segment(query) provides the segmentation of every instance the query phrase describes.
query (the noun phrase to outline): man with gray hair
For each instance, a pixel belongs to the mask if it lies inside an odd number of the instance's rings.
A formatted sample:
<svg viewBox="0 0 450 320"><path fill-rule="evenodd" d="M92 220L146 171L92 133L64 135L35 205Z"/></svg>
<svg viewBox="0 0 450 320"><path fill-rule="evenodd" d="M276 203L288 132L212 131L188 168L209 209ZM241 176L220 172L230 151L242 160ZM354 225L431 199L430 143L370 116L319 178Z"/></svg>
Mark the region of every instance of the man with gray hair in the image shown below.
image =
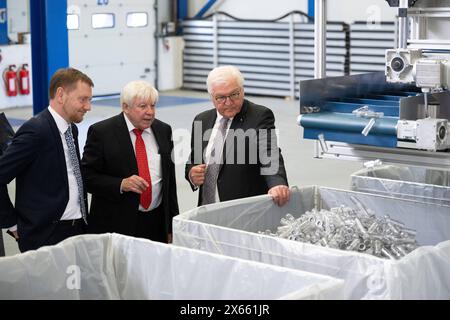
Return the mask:
<svg viewBox="0 0 450 320"><path fill-rule="evenodd" d="M269 193L280 207L289 200L290 194L283 158L277 144L273 112L266 107L252 103L244 98L244 79L239 69L233 66L222 66L214 69L209 73L207 80L207 86L214 108L201 113L195 117L192 128L191 145L191 153L185 169L185 176L194 191L200 188L198 206L216 202L230 200Z"/></svg>
<svg viewBox="0 0 450 320"><path fill-rule="evenodd" d="M92 194L88 231L95 233L114 232L161 242L172 242L172 218L179 213L176 188L175 169L171 156L173 149L172 130L169 125L155 118L155 108L158 98L158 91L146 81L132 81L123 88L120 99L122 113L93 125L89 128L82 161L82 168L88 192Z"/></svg>

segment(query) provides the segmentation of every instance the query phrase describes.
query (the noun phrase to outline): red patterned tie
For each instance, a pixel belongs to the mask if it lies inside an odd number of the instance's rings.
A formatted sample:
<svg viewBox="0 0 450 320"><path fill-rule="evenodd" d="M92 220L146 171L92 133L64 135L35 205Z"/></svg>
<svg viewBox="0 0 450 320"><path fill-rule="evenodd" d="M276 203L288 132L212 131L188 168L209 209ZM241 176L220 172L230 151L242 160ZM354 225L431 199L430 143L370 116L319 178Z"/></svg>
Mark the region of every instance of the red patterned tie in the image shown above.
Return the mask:
<svg viewBox="0 0 450 320"><path fill-rule="evenodd" d="M149 169L149 165L146 152L145 144L142 138L142 130L137 129L133 129L133 131L136 136L135 149L139 176L146 180L150 186L140 195L140 203L144 209L148 209L152 200L152 189L151 178Z"/></svg>

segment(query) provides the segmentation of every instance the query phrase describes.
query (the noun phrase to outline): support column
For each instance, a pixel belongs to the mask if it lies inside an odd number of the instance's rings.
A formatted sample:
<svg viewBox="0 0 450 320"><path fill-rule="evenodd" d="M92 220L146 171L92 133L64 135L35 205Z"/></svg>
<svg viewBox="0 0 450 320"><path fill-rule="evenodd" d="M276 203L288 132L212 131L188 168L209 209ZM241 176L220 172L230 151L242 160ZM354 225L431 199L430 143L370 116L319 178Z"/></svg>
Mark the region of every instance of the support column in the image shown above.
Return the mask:
<svg viewBox="0 0 450 320"><path fill-rule="evenodd" d="M314 40L315 44L314 49L314 53L315 69L314 76L316 79L320 78L324 78L326 75L326 23L327 19L326 4L326 0L315 0L315 17Z"/></svg>
<svg viewBox="0 0 450 320"><path fill-rule="evenodd" d="M33 108L33 113L36 114L43 110L48 106L49 100L48 94L49 82L56 69L68 67L69 63L67 20L67 1L55 0L30 0L30 14L31 36L32 60Z"/></svg>
<svg viewBox="0 0 450 320"><path fill-rule="evenodd" d="M0 45L6 45L9 43L7 21L8 21L7 16L7 4L6 0L0 0Z"/></svg>
<svg viewBox="0 0 450 320"><path fill-rule="evenodd" d="M188 16L188 0L177 0L177 20L183 20L187 18Z"/></svg>
<svg viewBox="0 0 450 320"><path fill-rule="evenodd" d="M308 0L308 6L307 10L308 16L313 17L315 16L315 9L314 0Z"/></svg>

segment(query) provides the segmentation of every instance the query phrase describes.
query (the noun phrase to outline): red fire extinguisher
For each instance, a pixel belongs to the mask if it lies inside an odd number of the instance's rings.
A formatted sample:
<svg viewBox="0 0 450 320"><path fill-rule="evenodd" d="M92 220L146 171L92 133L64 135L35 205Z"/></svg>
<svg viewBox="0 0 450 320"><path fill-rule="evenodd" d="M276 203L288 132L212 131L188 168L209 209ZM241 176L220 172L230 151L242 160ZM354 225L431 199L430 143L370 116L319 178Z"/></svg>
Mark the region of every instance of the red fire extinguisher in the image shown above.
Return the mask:
<svg viewBox="0 0 450 320"><path fill-rule="evenodd" d="M21 95L26 95L30 94L30 82L29 75L28 64L23 64L19 71L18 70L19 82L19 91Z"/></svg>
<svg viewBox="0 0 450 320"><path fill-rule="evenodd" d="M7 92L7 96L16 96L18 92L17 79L17 75L15 70L16 66L14 65L9 65L7 69L6 68L3 74L3 78L5 82L6 92Z"/></svg>

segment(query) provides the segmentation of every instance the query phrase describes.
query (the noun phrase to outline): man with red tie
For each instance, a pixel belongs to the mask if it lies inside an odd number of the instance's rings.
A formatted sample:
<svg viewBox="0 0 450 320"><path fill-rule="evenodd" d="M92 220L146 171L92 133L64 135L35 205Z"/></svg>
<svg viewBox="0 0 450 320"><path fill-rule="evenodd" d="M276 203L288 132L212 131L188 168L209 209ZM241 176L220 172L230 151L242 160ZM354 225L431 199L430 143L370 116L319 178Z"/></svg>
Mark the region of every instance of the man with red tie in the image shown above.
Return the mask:
<svg viewBox="0 0 450 320"><path fill-rule="evenodd" d="M158 91L146 81L132 81L123 88L120 99L122 113L93 125L89 128L82 161L82 169L87 191L92 194L88 228L91 233L114 232L161 242L171 242L172 228L172 218L179 213L176 189L175 168L171 156L173 149L172 130L169 125L155 118L155 108L158 98Z"/></svg>

